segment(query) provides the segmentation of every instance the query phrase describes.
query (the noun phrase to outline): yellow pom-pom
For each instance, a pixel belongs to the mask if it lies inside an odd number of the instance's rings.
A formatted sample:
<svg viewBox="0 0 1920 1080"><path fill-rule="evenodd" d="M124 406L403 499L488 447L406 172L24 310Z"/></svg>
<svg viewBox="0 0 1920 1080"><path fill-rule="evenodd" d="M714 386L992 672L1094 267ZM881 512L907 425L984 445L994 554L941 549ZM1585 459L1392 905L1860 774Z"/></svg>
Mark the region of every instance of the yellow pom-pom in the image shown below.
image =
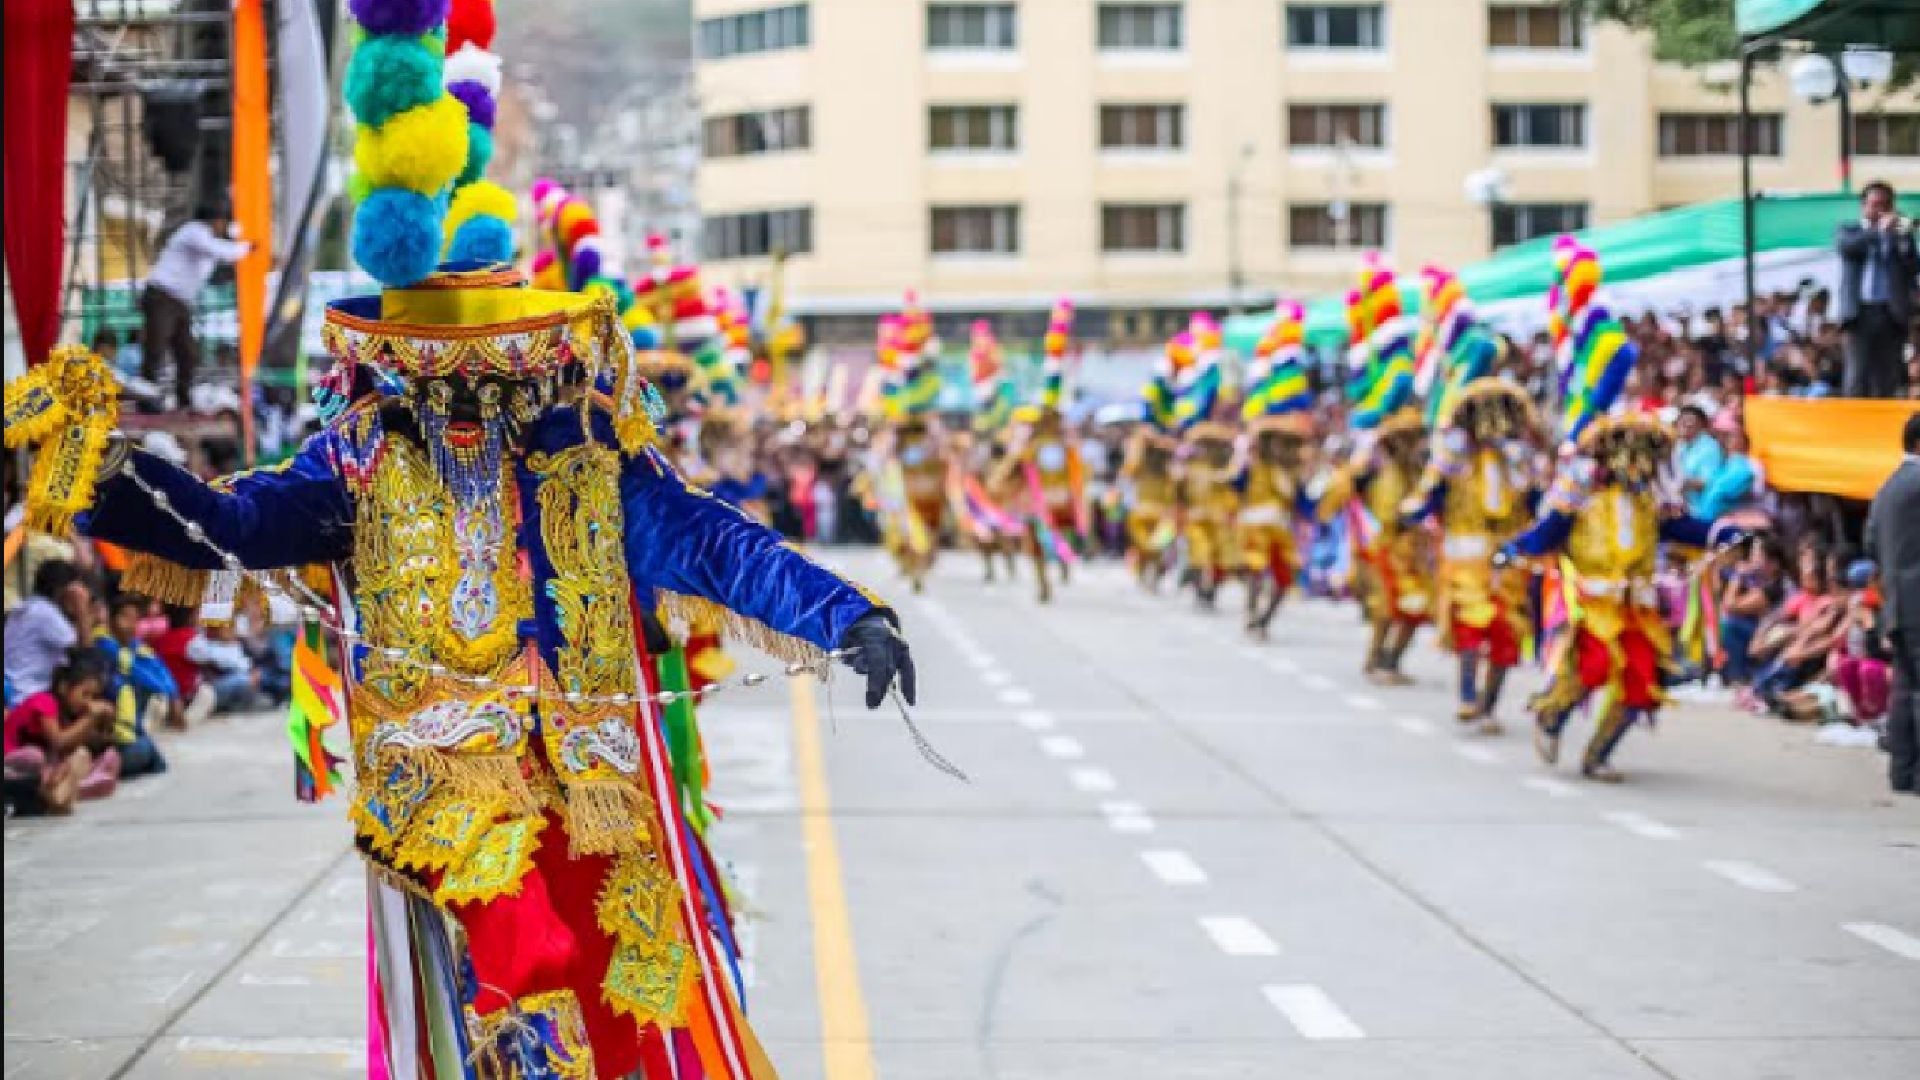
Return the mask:
<svg viewBox="0 0 1920 1080"><path fill-rule="evenodd" d="M533 275L531 283L533 288L550 291L565 291L566 287L565 273L562 264L556 261L537 270Z"/></svg>
<svg viewBox="0 0 1920 1080"><path fill-rule="evenodd" d="M447 234L451 235L474 216L492 216L512 224L517 214L517 203L513 195L501 186L490 181L478 181L456 190L451 201L446 226Z"/></svg>
<svg viewBox="0 0 1920 1080"><path fill-rule="evenodd" d="M644 306L637 303L628 307L621 315L621 320L625 329L632 331L653 325L655 321L653 314Z"/></svg>
<svg viewBox="0 0 1920 1080"><path fill-rule="evenodd" d="M400 112L376 129L361 125L355 147L355 166L374 188L399 187L432 197L446 187L463 169L467 156L468 126L466 109L457 99L445 94L435 102Z"/></svg>
<svg viewBox="0 0 1920 1080"><path fill-rule="evenodd" d="M574 200L563 205L558 220L558 232L563 236L568 235L574 226L583 221L593 217L593 211L584 201Z"/></svg>

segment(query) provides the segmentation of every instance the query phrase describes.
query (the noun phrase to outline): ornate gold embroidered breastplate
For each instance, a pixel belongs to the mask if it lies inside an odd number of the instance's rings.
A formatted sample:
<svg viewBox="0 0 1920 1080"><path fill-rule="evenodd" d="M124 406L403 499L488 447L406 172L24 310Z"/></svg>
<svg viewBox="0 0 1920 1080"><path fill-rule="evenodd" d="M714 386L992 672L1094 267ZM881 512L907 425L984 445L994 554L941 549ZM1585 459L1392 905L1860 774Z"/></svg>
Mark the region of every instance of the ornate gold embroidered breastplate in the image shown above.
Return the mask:
<svg viewBox="0 0 1920 1080"><path fill-rule="evenodd" d="M533 612L527 583L520 577L515 551L515 485L503 474L498 496L465 505L456 503L423 452L404 439L389 439L358 504L354 564L356 597L364 636L378 647L364 659L360 686L396 708L422 704L440 666L456 674L498 676L518 651L517 624Z"/></svg>
<svg viewBox="0 0 1920 1080"><path fill-rule="evenodd" d="M1524 484L1502 454L1494 449L1480 449L1468 460L1462 473L1448 485L1444 509L1444 524L1449 534L1483 534L1505 538L1517 534L1525 525L1529 517Z"/></svg>
<svg viewBox="0 0 1920 1080"><path fill-rule="evenodd" d="M1610 580L1645 578L1653 573L1658 543L1658 508L1652 495L1607 485L1592 493L1585 505L1575 515L1566 550L1575 568L1584 576Z"/></svg>

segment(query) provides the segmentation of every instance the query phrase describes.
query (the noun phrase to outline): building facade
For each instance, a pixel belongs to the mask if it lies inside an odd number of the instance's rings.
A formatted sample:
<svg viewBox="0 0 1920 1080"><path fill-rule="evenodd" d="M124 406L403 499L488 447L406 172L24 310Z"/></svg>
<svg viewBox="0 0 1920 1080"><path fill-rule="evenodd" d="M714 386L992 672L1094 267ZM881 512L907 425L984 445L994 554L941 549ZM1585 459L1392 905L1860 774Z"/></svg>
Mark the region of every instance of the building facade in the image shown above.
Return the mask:
<svg viewBox="0 0 1920 1080"><path fill-rule="evenodd" d="M1380 249L1401 266L1469 263L1508 243L1738 192L1737 98L1694 71L1657 63L1643 34L1582 23L1562 5L1459 0L1317 3L1276 0L924 2L917 0L696 0L696 87L704 151L698 183L704 257L711 279L736 286L765 280L772 251L787 251L787 292L828 341L871 330L871 315L897 305L902 288L918 288L936 313L1006 315L1016 333L1062 293L1081 302L1081 332L1117 344L1158 339L1194 308L1228 309L1345 287L1363 250ZM1839 109L1795 100L1777 71L1765 73L1755 88L1756 185L1763 190L1821 190L1838 184ZM1920 96L1869 91L1854 94L1857 175L1920 188ZM1468 197L1474 174L1502 179L1492 203Z"/></svg>

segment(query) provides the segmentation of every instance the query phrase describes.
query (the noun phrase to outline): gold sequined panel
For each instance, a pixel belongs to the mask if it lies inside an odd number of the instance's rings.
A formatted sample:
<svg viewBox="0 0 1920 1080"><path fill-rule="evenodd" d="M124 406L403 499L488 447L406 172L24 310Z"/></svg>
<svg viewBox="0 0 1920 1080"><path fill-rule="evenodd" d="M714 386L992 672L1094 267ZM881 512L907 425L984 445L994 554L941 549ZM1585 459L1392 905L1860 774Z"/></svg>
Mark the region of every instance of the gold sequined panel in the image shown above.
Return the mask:
<svg viewBox="0 0 1920 1080"><path fill-rule="evenodd" d="M405 439L390 438L359 503L355 536L356 597L366 637L381 649L365 658L361 685L397 708L423 704L432 663L468 674L496 675L517 650L516 624L531 613L531 601L512 552L512 487L503 481L502 496L490 529L484 531L490 549L456 545L456 505L423 451ZM456 630L451 621L455 585L465 576L468 594L476 590L490 594L480 623ZM404 657L390 659L385 650L404 649Z"/></svg>
<svg viewBox="0 0 1920 1080"><path fill-rule="evenodd" d="M433 897L440 904L489 901L503 895L516 894L540 844L540 835L546 824L544 817L526 816L491 824L462 861L443 875Z"/></svg>
<svg viewBox="0 0 1920 1080"><path fill-rule="evenodd" d="M1449 482L1443 514L1448 534L1468 532L1493 536L1505 540L1519 533L1531 519L1525 478L1497 450L1482 449L1466 462L1461 474Z"/></svg>
<svg viewBox="0 0 1920 1080"><path fill-rule="evenodd" d="M615 1011L629 1015L640 1025L685 1026L688 1004L695 984L695 957L691 948L682 941L670 941L654 946L625 941L616 947L603 986L603 997Z"/></svg>
<svg viewBox="0 0 1920 1080"><path fill-rule="evenodd" d="M534 454L528 464L541 479L536 497L540 509L542 538L555 575L547 588L556 608L564 644L557 650L559 683L563 693L607 695L635 690L637 677L618 479L619 457L608 448L587 442L552 455Z"/></svg>

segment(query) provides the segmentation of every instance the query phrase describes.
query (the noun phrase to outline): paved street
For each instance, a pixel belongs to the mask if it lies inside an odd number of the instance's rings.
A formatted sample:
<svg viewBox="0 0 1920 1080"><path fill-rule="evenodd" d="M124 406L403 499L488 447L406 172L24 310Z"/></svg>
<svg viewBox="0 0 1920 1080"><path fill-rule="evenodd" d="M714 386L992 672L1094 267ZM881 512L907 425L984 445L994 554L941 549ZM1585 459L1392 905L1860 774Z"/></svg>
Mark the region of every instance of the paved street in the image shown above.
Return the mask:
<svg viewBox="0 0 1920 1080"><path fill-rule="evenodd" d="M1359 623L1350 608L1308 604L1283 613L1270 645L1244 645L1233 617L1135 593L1115 567L1094 568L1046 609L1024 587L981 587L971 558L948 557L926 595L900 602L922 671L921 727L973 780L960 785L922 763L895 715L860 711L851 678L826 691L769 687L713 708L705 725L725 820L715 839L745 893L753 1018L784 1076L794 1080L1124 1078L1884 1080L1913 1077L1920 1044L1920 801L1887 797L1875 752L1814 746L1811 730L1685 705L1623 748L1628 785L1603 789L1534 762L1512 692L1507 736L1456 734L1440 656L1420 648L1415 690L1379 690L1357 678ZM279 716L212 724L168 745L175 769L62 822L9 823L5 851L5 1077L335 1077L359 1071L364 1017L361 887L338 801L312 808L293 803ZM841 560L889 595L901 590L871 553Z"/></svg>

